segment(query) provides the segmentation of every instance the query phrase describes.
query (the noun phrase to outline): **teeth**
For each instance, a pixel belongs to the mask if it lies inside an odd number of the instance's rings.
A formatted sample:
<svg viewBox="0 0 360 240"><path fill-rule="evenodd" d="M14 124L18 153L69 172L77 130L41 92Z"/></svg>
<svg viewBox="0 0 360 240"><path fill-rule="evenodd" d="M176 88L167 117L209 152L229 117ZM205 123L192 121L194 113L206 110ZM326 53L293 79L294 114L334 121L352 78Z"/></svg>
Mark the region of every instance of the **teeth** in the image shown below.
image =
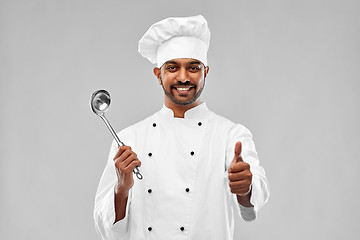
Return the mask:
<svg viewBox="0 0 360 240"><path fill-rule="evenodd" d="M186 87L188 88L177 88L177 90L182 91L186 91L190 89L190 87Z"/></svg>

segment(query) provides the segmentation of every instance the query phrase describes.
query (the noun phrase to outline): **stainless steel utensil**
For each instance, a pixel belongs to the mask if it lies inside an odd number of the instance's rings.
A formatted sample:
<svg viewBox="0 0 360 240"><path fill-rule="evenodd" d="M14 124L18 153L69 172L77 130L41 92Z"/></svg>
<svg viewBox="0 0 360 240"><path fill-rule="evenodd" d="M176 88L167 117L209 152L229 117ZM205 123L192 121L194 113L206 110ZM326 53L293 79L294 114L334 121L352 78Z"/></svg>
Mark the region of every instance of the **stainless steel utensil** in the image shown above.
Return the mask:
<svg viewBox="0 0 360 240"><path fill-rule="evenodd" d="M105 113L108 109L110 105L111 99L110 94L105 90L98 90L93 93L90 100L90 105L93 112L97 115L103 120L113 136L117 143L119 147L125 145L119 138L105 116ZM137 166L133 171L137 177L140 181L143 177L140 172Z"/></svg>

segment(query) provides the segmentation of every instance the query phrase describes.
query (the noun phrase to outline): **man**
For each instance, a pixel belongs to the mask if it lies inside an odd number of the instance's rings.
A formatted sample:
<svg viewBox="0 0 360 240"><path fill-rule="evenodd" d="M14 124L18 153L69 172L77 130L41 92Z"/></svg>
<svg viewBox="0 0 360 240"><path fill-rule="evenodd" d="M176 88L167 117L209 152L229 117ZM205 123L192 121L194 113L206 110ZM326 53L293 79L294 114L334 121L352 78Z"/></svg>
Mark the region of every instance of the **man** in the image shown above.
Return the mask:
<svg viewBox="0 0 360 240"><path fill-rule="evenodd" d="M153 71L164 92L164 106L159 112L121 131L118 136L129 146L118 147L113 142L107 165L101 178L96 197L94 214L97 230L103 239L200 239L213 240L233 239L234 227L234 214L239 214L247 221L255 219L255 213L268 201L269 193L265 173L259 162L250 131L240 124L236 124L212 112L199 98L204 87L209 68L207 64L207 52L211 35L206 20L201 16L182 18L168 18L152 25L139 42L139 52L157 66ZM137 165L143 176L143 180L135 179L132 172Z"/></svg>

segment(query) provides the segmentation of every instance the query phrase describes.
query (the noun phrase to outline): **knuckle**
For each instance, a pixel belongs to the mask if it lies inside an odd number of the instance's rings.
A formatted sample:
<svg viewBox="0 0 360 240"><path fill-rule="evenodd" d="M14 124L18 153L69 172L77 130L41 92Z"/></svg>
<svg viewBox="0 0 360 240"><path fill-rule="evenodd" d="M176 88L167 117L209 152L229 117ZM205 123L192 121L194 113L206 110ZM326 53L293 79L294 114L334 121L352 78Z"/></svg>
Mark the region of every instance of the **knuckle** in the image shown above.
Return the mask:
<svg viewBox="0 0 360 240"><path fill-rule="evenodd" d="M114 163L115 166L118 170L120 167L120 161L116 160Z"/></svg>
<svg viewBox="0 0 360 240"><path fill-rule="evenodd" d="M128 147L126 146L121 146L120 148L122 152L123 153L127 151L128 151Z"/></svg>
<svg viewBox="0 0 360 240"><path fill-rule="evenodd" d="M132 169L133 169L137 166L139 165L139 161L138 160L134 160L131 164Z"/></svg>

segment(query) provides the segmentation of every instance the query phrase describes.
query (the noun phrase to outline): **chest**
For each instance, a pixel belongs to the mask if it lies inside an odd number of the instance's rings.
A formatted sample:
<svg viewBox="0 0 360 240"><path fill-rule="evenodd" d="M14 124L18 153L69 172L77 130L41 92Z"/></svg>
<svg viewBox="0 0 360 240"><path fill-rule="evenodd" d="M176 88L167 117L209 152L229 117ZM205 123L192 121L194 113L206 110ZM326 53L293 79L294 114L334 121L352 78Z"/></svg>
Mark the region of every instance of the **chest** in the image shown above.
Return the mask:
<svg viewBox="0 0 360 240"><path fill-rule="evenodd" d="M225 161L227 134L226 130L213 121L205 119L176 119L169 121L163 121L155 119L143 125L144 129L139 128L134 139L131 143L142 164L140 170L143 176L143 181L134 178L135 182L132 193L132 209L136 209L132 216L132 227L146 236L155 236L155 230L168 236L185 236L191 232L191 222L198 218L199 212L203 210L204 214L210 212L214 213L218 207L223 205ZM153 228L151 232L145 229L149 226ZM205 198L207 200L204 206Z"/></svg>
<svg viewBox="0 0 360 240"><path fill-rule="evenodd" d="M219 125L215 122L208 119L174 119L170 120L152 119L143 127L142 131L138 131L133 145L139 159L142 163L141 169L144 179L141 184L160 186L165 189L173 189L179 182L183 186L183 182L195 181L198 176L209 181L217 176L222 177L225 169L225 159L227 135L226 129Z"/></svg>

